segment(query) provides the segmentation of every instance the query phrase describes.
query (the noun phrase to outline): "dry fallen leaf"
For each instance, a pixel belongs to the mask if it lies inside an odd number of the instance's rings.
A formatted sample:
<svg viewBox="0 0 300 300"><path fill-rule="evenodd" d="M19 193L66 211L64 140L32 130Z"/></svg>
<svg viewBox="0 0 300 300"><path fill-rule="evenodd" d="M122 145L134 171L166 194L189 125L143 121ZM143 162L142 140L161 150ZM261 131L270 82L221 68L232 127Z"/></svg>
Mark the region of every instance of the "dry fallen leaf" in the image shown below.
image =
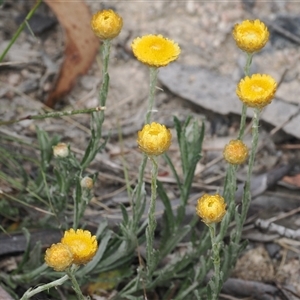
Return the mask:
<svg viewBox="0 0 300 300"><path fill-rule="evenodd" d="M91 65L97 53L99 46L99 39L95 36L90 27L91 14L86 4L83 0L78 0L74 2L65 1L61 0L57 1L49 0L45 0L45 1L55 14L65 32L65 56L55 87L50 93L45 103L48 106L53 108L56 102L69 92L73 86L78 76L86 73Z"/></svg>
<svg viewBox="0 0 300 300"><path fill-rule="evenodd" d="M287 184L296 188L296 187L299 188L300 186L300 174L298 174L294 176L287 176L283 177L282 181Z"/></svg>

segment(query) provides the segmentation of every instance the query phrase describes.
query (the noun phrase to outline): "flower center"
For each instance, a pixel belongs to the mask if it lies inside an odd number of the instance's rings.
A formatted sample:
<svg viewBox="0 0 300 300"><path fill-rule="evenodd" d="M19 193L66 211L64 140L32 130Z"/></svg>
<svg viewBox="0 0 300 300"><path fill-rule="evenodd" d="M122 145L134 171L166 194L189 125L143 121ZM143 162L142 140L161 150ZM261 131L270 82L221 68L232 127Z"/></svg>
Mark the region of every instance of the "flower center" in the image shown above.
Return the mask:
<svg viewBox="0 0 300 300"><path fill-rule="evenodd" d="M260 93L264 91L265 90L261 87L260 86L254 85L252 88L254 92Z"/></svg>
<svg viewBox="0 0 300 300"><path fill-rule="evenodd" d="M156 51L162 50L160 49L162 48L160 44L155 43L151 45L151 48Z"/></svg>
<svg viewBox="0 0 300 300"><path fill-rule="evenodd" d="M149 134L154 136L155 134L155 136L159 135L159 131L156 130L152 130L148 133L151 133Z"/></svg>
<svg viewBox="0 0 300 300"><path fill-rule="evenodd" d="M209 208L213 207L214 204L213 201L211 201L208 203L208 207L211 207Z"/></svg>

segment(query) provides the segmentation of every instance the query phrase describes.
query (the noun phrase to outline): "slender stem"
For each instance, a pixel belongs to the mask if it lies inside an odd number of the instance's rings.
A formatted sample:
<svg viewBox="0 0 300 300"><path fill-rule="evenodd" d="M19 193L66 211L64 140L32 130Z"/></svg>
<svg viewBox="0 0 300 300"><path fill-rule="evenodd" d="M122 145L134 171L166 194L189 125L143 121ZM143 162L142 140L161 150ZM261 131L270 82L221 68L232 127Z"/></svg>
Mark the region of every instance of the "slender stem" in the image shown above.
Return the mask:
<svg viewBox="0 0 300 300"><path fill-rule="evenodd" d="M8 52L19 36L20 34L28 23L28 22L35 12L39 6L41 4L42 0L38 0L38 1L35 5L30 11L27 15L24 21L22 22L17 31L12 38L8 45L3 52L0 57L0 61L1 63Z"/></svg>
<svg viewBox="0 0 300 300"><path fill-rule="evenodd" d="M91 118L91 122L90 126L92 135L86 151L84 156L81 162L81 167L83 171L90 163L94 159L98 152L101 144L102 130L102 125L105 119L105 115L103 110L97 112L93 112ZM106 102L108 94L109 86L109 80L108 67L109 61L111 40L104 40L101 49L102 59L103 63L102 76L102 84L99 93L98 99L100 107L105 107Z"/></svg>
<svg viewBox="0 0 300 300"><path fill-rule="evenodd" d="M216 235L216 225L214 224L210 224L209 226L208 224L211 239L213 255L212 260L213 258L214 270L214 275L212 279L211 279L214 283L214 289L212 292L212 300L217 300L218 298L219 293L221 285L220 266L220 242L217 242Z"/></svg>
<svg viewBox="0 0 300 300"><path fill-rule="evenodd" d="M158 74L158 68L154 67L150 67L150 88L148 102L148 107L146 117L146 124L149 124L151 121L151 116L153 109L154 103L154 99L157 82Z"/></svg>
<svg viewBox="0 0 300 300"><path fill-rule="evenodd" d="M80 300L86 300L86 297L83 295L77 280L74 273L76 272L77 268L69 270L66 271L66 272L68 276L72 283L73 288L77 296L77 299Z"/></svg>
<svg viewBox="0 0 300 300"><path fill-rule="evenodd" d="M144 184L144 181L143 181L145 169L147 163L148 157L146 154L143 154L143 159L141 164L139 167L139 169L138 182L133 194L133 205L132 210L133 214L134 226L137 228L140 221L138 212L140 211L142 203L142 188Z"/></svg>
<svg viewBox="0 0 300 300"><path fill-rule="evenodd" d="M241 117L240 126L238 137L239 140L243 140L244 136L244 134L246 126L247 109L247 104L246 106L243 102Z"/></svg>
<svg viewBox="0 0 300 300"><path fill-rule="evenodd" d="M39 293L43 291L48 290L53 287L55 287L61 285L69 279L68 275L64 275L63 277L51 282L50 283L39 286L38 287L34 289L30 289L24 293L24 294L20 300L26 300Z"/></svg>
<svg viewBox="0 0 300 300"><path fill-rule="evenodd" d="M245 76L250 76L250 69L252 61L253 55L253 53L247 53L247 58L246 63L244 68L244 72Z"/></svg>
<svg viewBox="0 0 300 300"><path fill-rule="evenodd" d="M236 238L235 237L237 244L240 240L242 229L242 227L246 219L247 214L250 204L251 200L251 196L250 189L251 179L254 163L257 148L258 144L259 130L259 119L260 109L255 108L254 112L252 128L252 146L249 158L249 163L247 175L242 201L242 208L241 215L240 224L236 225L240 228L238 228Z"/></svg>
<svg viewBox="0 0 300 300"><path fill-rule="evenodd" d="M103 41L102 50L103 69L102 72L103 80L102 85L99 96L99 105L101 106L105 106L107 98L108 93L109 81L108 67L110 52L111 41L109 40L105 40Z"/></svg>
<svg viewBox="0 0 300 300"><path fill-rule="evenodd" d="M247 108L248 107L244 104L243 103L242 109L241 120L240 124L240 128L238 136L238 139L243 140L245 128L246 126ZM244 72L245 76L250 76L250 69L252 61L253 55L253 53L247 53L247 57L246 64L244 68Z"/></svg>
<svg viewBox="0 0 300 300"><path fill-rule="evenodd" d="M1 122L0 121L0 126L3 125L7 125L19 122L26 120L37 120L49 118L55 118L72 115L90 113L95 112L102 111L106 109L107 108L99 106L93 108L77 110L66 111L56 112L50 112L45 114L35 115L31 115L24 117L20 119Z"/></svg>
<svg viewBox="0 0 300 300"><path fill-rule="evenodd" d="M147 247L146 245L147 259L147 274L149 279L151 279L152 274L155 268L156 263L155 261L154 238L155 231L156 227L156 221L155 212L157 192L157 186L158 166L156 157L151 157L152 165L151 191L151 196L149 209L148 214L148 226L146 230L146 241Z"/></svg>
<svg viewBox="0 0 300 300"><path fill-rule="evenodd" d="M229 164L227 168L226 176L225 180L223 196L227 203L228 209L226 214L223 219L221 223L220 231L217 237L218 242L219 241L220 243L228 232L228 228L233 216L235 212L236 203L235 202L235 196L237 185L236 178L236 174L237 166L230 164Z"/></svg>

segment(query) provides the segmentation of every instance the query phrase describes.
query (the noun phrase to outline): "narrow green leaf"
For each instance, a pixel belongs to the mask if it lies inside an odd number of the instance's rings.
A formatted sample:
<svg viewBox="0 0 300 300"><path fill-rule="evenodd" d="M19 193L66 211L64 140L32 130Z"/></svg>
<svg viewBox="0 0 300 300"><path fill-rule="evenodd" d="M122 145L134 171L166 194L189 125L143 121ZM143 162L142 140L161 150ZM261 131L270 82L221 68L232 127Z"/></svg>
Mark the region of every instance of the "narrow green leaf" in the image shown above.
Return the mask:
<svg viewBox="0 0 300 300"><path fill-rule="evenodd" d="M31 235L27 228L23 227L22 230L23 233L25 237L26 241L26 247L24 253L22 257L22 259L17 268L13 273L16 274L20 274L23 268L23 267L28 260L30 252L30 241Z"/></svg>
<svg viewBox="0 0 300 300"><path fill-rule="evenodd" d="M163 156L165 160L169 166L176 180L178 188L181 190L182 190L182 184L179 177L177 172L170 158L167 153L164 153Z"/></svg>
<svg viewBox="0 0 300 300"><path fill-rule="evenodd" d="M122 212L123 220L124 225L128 224L129 219L128 214L124 205L121 203L120 206Z"/></svg>
<svg viewBox="0 0 300 300"><path fill-rule="evenodd" d="M179 120L175 115L173 119L177 135L178 142L180 145L182 130L181 122Z"/></svg>
<svg viewBox="0 0 300 300"><path fill-rule="evenodd" d="M168 240L163 242L160 251L161 258L163 258L174 250L174 249L187 234L191 231L191 227L188 225L178 228L178 230L174 232L173 232L172 236L170 236Z"/></svg>
<svg viewBox="0 0 300 300"><path fill-rule="evenodd" d="M172 208L171 203L168 196L165 191L162 184L158 179L157 182L157 190L158 194L161 199L163 203L165 208L165 212L167 217L167 225L171 230L172 233L174 226L175 228L175 220Z"/></svg>

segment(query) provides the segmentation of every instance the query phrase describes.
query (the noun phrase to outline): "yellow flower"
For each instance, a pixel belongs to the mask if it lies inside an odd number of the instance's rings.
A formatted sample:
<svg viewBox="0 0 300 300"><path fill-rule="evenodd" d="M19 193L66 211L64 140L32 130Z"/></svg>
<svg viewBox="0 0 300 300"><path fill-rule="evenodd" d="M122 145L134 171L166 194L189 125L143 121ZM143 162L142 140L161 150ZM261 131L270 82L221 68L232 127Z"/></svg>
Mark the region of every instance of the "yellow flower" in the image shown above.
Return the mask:
<svg viewBox="0 0 300 300"><path fill-rule="evenodd" d="M240 81L237 87L236 91L237 95L243 103L250 107L257 108L262 108L271 103L276 91L277 85L276 81L270 76L265 74L254 74L250 77L247 76Z"/></svg>
<svg viewBox="0 0 300 300"><path fill-rule="evenodd" d="M52 244L52 246L46 250L45 259L46 264L51 267L56 271L63 271L71 265L73 261L73 255L70 248L68 246L61 243L56 243L58 244Z"/></svg>
<svg viewBox="0 0 300 300"><path fill-rule="evenodd" d="M112 10L108 10L104 10L100 11L93 15L91 22L91 26L93 31L100 39L104 40L108 39L112 39L119 35L123 25L123 21L121 17L116 13Z"/></svg>
<svg viewBox="0 0 300 300"><path fill-rule="evenodd" d="M96 253L98 247L97 243L96 236L92 236L88 230L77 229L76 231L73 229L69 229L71 230L65 231L63 238L61 239L61 243L68 246L73 254L73 263L78 265L82 264L86 264L88 262L93 258Z"/></svg>
<svg viewBox="0 0 300 300"><path fill-rule="evenodd" d="M248 147L240 140L232 140L224 147L223 154L223 155L225 159L228 163L236 165L244 163L248 156Z"/></svg>
<svg viewBox="0 0 300 300"><path fill-rule="evenodd" d="M55 146L53 146L53 155L56 157L64 158L68 156L69 154L69 149L67 144L63 143L59 143Z"/></svg>
<svg viewBox="0 0 300 300"><path fill-rule="evenodd" d="M223 197L218 194L213 195L205 194L200 198L198 200L196 211L197 213L204 223L208 224L220 222L224 216L226 212L226 204Z"/></svg>
<svg viewBox="0 0 300 300"><path fill-rule="evenodd" d="M150 124L146 124L141 131L138 132L138 137L137 142L139 147L142 151L148 155L159 155L163 153L169 149L171 142L172 136L170 130L165 127L165 126L158 123L153 122Z"/></svg>
<svg viewBox="0 0 300 300"><path fill-rule="evenodd" d="M248 53L252 53L260 50L264 47L267 42L269 38L269 33L268 29L264 23L259 20L246 20L239 24L235 24L233 31L233 36L235 40L238 47L242 50Z"/></svg>
<svg viewBox="0 0 300 300"><path fill-rule="evenodd" d="M180 53L180 49L177 43L160 35L145 35L147 36L138 37L134 39L131 46L134 54L138 60L150 67L162 67L167 65L171 62L177 59Z"/></svg>

